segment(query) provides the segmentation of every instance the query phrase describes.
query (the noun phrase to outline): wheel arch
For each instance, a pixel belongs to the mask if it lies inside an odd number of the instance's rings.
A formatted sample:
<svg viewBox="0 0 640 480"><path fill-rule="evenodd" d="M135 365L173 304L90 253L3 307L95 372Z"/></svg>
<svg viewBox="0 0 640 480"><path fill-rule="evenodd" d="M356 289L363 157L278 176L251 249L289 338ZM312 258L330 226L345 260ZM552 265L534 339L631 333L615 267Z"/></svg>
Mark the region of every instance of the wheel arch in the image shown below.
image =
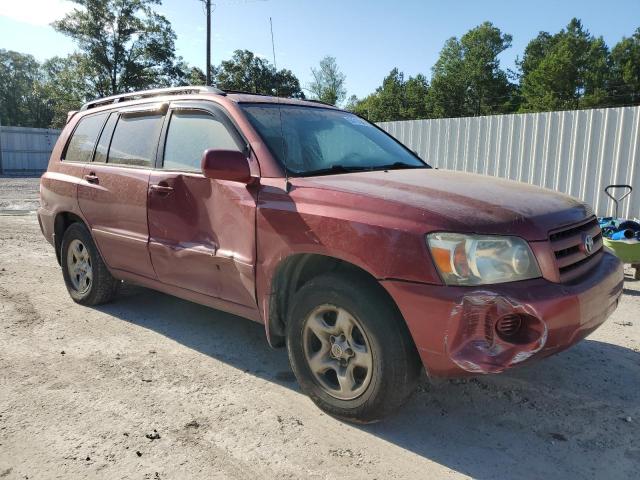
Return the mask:
<svg viewBox="0 0 640 480"><path fill-rule="evenodd" d="M380 295L386 298L402 317L400 310L392 297L372 273L357 265L340 258L316 253L297 253L282 259L275 269L272 277L268 308L268 318L265 319L267 336L270 344L274 347L284 347L284 341L287 316L293 297L300 288L310 280L322 274L335 272L351 276L358 281L366 282L372 289L376 289Z"/></svg>
<svg viewBox="0 0 640 480"><path fill-rule="evenodd" d="M72 212L67 211L57 212L54 221L54 237L56 257L59 265L61 262L61 253L62 241L65 231L74 223L81 223L86 226L86 222L78 215Z"/></svg>

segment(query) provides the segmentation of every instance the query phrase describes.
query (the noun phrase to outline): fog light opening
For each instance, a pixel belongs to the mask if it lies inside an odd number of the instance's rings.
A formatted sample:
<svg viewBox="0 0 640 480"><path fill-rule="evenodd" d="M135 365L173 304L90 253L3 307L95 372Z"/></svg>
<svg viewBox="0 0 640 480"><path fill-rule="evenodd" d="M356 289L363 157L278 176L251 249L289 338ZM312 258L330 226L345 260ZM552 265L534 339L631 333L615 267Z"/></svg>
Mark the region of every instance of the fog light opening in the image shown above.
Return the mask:
<svg viewBox="0 0 640 480"><path fill-rule="evenodd" d="M500 338L507 341L516 337L518 333L522 326L522 319L520 315L516 314L510 314L502 316L498 319L495 325L495 329Z"/></svg>
<svg viewBox="0 0 640 480"><path fill-rule="evenodd" d="M495 323L495 330L497 335L502 341L520 345L532 343L538 341L543 333L543 329L541 323L536 317L524 314L519 314L512 313L501 316Z"/></svg>

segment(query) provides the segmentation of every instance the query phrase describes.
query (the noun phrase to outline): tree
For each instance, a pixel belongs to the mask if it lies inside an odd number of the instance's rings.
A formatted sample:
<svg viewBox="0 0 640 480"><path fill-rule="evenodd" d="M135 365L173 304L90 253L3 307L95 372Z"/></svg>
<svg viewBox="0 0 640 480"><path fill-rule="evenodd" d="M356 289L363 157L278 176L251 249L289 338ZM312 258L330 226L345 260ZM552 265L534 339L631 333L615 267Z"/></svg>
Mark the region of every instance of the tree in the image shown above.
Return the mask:
<svg viewBox="0 0 640 480"><path fill-rule="evenodd" d="M374 122L428 118L429 114L426 101L429 88L426 78L420 74L405 81L403 73L395 67L385 78L381 87L376 88L376 92L359 101L353 96L349 99L348 109Z"/></svg>
<svg viewBox="0 0 640 480"><path fill-rule="evenodd" d="M186 77L186 81L188 85L192 85L197 86L202 85L206 85L206 76L204 72L200 68L196 67L191 67L188 71L188 73Z"/></svg>
<svg viewBox="0 0 640 480"><path fill-rule="evenodd" d="M630 38L625 37L611 50L610 59L611 71L608 92L608 99L612 104L621 105L635 105L640 104L640 28L638 28Z"/></svg>
<svg viewBox="0 0 640 480"><path fill-rule="evenodd" d="M457 117L505 113L511 110L511 101L515 87L510 83L506 72L500 68L498 55L511 46L512 35L503 33L490 22L486 22L466 32L459 40L453 36L446 42L432 71L432 78L428 101L429 107L434 117Z"/></svg>
<svg viewBox="0 0 640 480"><path fill-rule="evenodd" d="M214 69L214 82L218 88L229 90L236 90L269 95L278 95L283 97L304 98L304 94L301 90L299 81L291 71L286 69L277 70L266 60L257 56L248 50L236 50L230 60L222 61L219 67Z"/></svg>
<svg viewBox="0 0 640 480"><path fill-rule="evenodd" d="M12 51L0 49L0 123L4 125L38 127L48 127L52 114L49 104L42 90L42 76L39 64L33 56Z"/></svg>
<svg viewBox="0 0 640 480"><path fill-rule="evenodd" d="M526 46L522 61L518 62L521 74L521 92L522 100L521 111L548 111L601 106L607 104L607 84L610 73L608 63L608 50L602 38L596 38L584 29L580 20L573 18L566 28L554 35L542 32Z"/></svg>
<svg viewBox="0 0 640 480"><path fill-rule="evenodd" d="M85 55L79 53L75 53L65 57L54 57L42 63L43 79L43 94L49 99L52 111L51 128L62 128L66 123L67 113L72 110L77 110L85 102L96 97L95 87L92 81L92 65Z"/></svg>
<svg viewBox="0 0 640 480"><path fill-rule="evenodd" d="M313 80L309 85L309 89L317 100L333 105L340 103L345 99L346 95L345 83L346 77L340 70L337 64L335 57L329 56L325 56L320 62L318 69L313 68L311 69Z"/></svg>
<svg viewBox="0 0 640 480"><path fill-rule="evenodd" d="M181 73L177 65L174 44L176 36L168 20L163 16L155 12L153 6L161 4L161 0L72 0L82 8L77 8L60 20L52 23L56 30L76 40L81 50L86 56L91 67L92 83L97 95L104 96L123 92L170 85L174 83Z"/></svg>
<svg viewBox="0 0 640 480"><path fill-rule="evenodd" d="M173 83L177 86L201 86L206 85L206 75L200 68L188 65L187 63L180 59L176 64L175 68L176 72L175 78Z"/></svg>

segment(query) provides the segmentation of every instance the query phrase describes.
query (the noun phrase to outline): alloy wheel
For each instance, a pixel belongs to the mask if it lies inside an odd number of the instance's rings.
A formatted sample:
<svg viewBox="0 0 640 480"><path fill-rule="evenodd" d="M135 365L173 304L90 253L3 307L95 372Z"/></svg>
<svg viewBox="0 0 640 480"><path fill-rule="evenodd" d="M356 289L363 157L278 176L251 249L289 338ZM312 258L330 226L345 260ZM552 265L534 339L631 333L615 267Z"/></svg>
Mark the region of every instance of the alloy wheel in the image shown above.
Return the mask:
<svg viewBox="0 0 640 480"><path fill-rule="evenodd" d="M351 400L361 395L367 388L371 380L373 365L373 356L369 341L363 328L358 320L345 309L334 305L322 305L313 310L305 320L303 332L304 351L306 360L314 377L327 393L336 398L343 400Z"/></svg>
<svg viewBox="0 0 640 480"><path fill-rule="evenodd" d="M90 254L86 246L78 239L73 239L69 245L67 256L67 267L70 280L74 289L81 294L86 293L91 287L93 278L93 274Z"/></svg>

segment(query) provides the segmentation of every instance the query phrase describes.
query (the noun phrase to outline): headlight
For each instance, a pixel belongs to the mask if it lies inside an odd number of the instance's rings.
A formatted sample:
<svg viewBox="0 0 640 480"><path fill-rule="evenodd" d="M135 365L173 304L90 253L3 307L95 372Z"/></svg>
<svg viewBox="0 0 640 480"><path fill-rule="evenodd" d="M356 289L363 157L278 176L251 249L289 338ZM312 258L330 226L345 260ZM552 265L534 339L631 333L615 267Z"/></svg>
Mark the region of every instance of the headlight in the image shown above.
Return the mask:
<svg viewBox="0 0 640 480"><path fill-rule="evenodd" d="M433 233L427 235L427 242L433 259L445 283L455 285L477 285L503 283L540 277L541 275L537 262L526 241L521 238L510 236L471 235L452 233Z"/></svg>

